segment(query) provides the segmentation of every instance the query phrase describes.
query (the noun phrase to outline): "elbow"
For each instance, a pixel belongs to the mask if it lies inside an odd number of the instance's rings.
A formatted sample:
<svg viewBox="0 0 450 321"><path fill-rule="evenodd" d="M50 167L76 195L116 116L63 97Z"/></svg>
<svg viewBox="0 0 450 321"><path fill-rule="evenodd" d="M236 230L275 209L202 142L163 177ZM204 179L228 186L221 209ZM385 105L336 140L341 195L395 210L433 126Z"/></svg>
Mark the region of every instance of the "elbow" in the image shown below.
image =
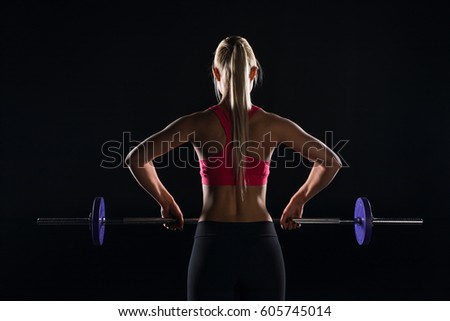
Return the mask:
<svg viewBox="0 0 450 321"><path fill-rule="evenodd" d="M319 160L318 165L319 165L323 167L326 170L337 173L343 166L342 162L338 156L333 156L321 162Z"/></svg>
<svg viewBox="0 0 450 321"><path fill-rule="evenodd" d="M336 155L331 155L333 156L323 159L325 160L319 160L321 159L316 160L316 164L322 167L327 170L332 170L336 172L340 170L343 166L341 159Z"/></svg>
<svg viewBox="0 0 450 321"><path fill-rule="evenodd" d="M149 158L149 155L141 148L136 148L129 152L125 158L124 162L127 167L131 169L140 167L144 167L147 163L151 163L153 158Z"/></svg>
<svg viewBox="0 0 450 321"><path fill-rule="evenodd" d="M129 168L134 166L138 162L138 158L134 152L134 150L130 152L129 152L125 158L124 162L127 167Z"/></svg>
<svg viewBox="0 0 450 321"><path fill-rule="evenodd" d="M333 162L332 166L334 169L336 174L343 166L342 162L338 156L334 156L336 157L333 157Z"/></svg>
<svg viewBox="0 0 450 321"><path fill-rule="evenodd" d="M342 162L340 158L336 156L335 159L334 165L339 171L343 166Z"/></svg>
<svg viewBox="0 0 450 321"><path fill-rule="evenodd" d="M130 167L131 165L131 160L132 156L130 152L125 158L124 163L127 167Z"/></svg>

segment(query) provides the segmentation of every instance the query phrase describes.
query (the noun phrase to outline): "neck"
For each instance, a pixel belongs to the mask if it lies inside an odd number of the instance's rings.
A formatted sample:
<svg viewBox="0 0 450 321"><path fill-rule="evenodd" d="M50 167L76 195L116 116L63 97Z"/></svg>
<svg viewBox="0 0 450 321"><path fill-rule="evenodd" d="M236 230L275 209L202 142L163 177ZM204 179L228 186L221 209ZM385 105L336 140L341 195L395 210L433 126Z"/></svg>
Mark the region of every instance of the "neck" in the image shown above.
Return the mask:
<svg viewBox="0 0 450 321"><path fill-rule="evenodd" d="M226 95L222 96L218 104L219 106L225 110L230 111L231 111L231 105L229 97L229 95ZM250 103L248 108L247 109L249 112L251 109L252 103Z"/></svg>

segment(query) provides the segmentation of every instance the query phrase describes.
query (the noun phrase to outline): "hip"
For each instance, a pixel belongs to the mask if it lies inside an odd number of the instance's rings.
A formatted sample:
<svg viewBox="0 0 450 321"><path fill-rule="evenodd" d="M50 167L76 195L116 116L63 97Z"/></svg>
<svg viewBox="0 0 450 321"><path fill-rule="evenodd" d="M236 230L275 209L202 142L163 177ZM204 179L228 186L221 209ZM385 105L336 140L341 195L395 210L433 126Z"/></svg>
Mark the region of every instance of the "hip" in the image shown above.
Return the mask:
<svg viewBox="0 0 450 321"><path fill-rule="evenodd" d="M195 238L210 237L215 237L220 238L224 237L229 238L246 238L251 237L255 238L262 237L277 237L277 233L274 224L271 220L267 220L247 222L227 222L207 220L208 221L200 221L197 225L195 233Z"/></svg>

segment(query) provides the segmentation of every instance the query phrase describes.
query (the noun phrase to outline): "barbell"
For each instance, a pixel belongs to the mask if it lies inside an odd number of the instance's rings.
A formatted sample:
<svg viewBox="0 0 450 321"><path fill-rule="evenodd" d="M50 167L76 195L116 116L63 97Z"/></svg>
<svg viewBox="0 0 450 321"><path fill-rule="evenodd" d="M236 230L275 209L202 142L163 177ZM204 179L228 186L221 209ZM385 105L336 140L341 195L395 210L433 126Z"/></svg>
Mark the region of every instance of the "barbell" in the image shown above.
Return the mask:
<svg viewBox="0 0 450 321"><path fill-rule="evenodd" d="M293 219L294 222L300 224L320 224L343 225L354 225L354 229L356 240L359 245L368 245L371 240L373 228L374 225L419 225L423 224L423 219L419 218L374 218L372 214L372 209L369 200L365 197L358 197L355 204L353 219L329 218L305 218ZM93 202L91 213L88 218L37 218L37 225L88 225L90 229L93 244L97 246L103 245L106 225L131 225L154 224L162 224L174 222L176 219L151 217L127 217L110 219L106 217L105 201L103 197L96 197ZM184 218L184 224L194 224L198 223L198 218ZM273 222L279 222L279 219L274 219Z"/></svg>

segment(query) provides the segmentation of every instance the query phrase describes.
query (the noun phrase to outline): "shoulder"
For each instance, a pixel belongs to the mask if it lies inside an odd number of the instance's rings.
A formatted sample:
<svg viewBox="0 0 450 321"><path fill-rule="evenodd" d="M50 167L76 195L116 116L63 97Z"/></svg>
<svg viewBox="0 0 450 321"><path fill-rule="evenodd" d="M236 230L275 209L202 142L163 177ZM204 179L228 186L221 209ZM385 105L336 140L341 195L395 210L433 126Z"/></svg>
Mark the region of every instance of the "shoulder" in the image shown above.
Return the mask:
<svg viewBox="0 0 450 321"><path fill-rule="evenodd" d="M209 119L213 116L209 114L213 113L207 109L202 110L182 115L177 118L167 125L161 130L151 137L158 137L165 140L172 139L175 137L181 141L186 141L191 139L195 133L203 131L204 124L210 123Z"/></svg>
<svg viewBox="0 0 450 321"><path fill-rule="evenodd" d="M195 127L202 123L209 120L213 117L213 113L210 108L207 108L202 110L183 115L176 119L172 124L177 124L181 126Z"/></svg>
<svg viewBox="0 0 450 321"><path fill-rule="evenodd" d="M258 113L260 120L264 122L267 127L272 130L280 129L280 130L289 128L290 127L295 126L293 127L299 126L297 123L290 119L273 112L268 111L262 108L257 107L261 109L258 112Z"/></svg>
<svg viewBox="0 0 450 321"><path fill-rule="evenodd" d="M291 119L273 112L267 111L263 109L258 112L258 118L264 132L270 132L271 136L274 140L279 142L290 141L294 139L300 139L305 137L305 132L298 123Z"/></svg>

